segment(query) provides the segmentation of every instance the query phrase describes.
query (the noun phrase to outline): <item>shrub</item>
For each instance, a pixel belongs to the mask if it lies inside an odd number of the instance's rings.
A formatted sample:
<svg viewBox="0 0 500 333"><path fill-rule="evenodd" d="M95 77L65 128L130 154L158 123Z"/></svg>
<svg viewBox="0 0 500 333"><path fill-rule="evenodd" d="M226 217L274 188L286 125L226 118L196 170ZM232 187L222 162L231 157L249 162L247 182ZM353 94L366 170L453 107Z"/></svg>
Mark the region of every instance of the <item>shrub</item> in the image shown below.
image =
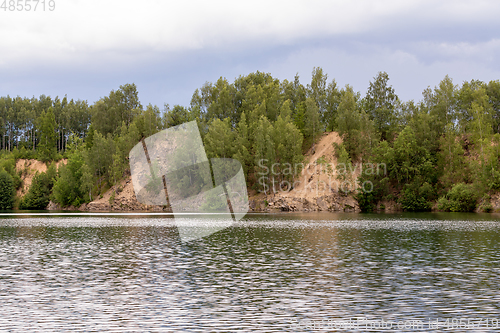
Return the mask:
<svg viewBox="0 0 500 333"><path fill-rule="evenodd" d="M386 177L382 178L376 175L367 175L363 174L358 178L359 184L363 184L368 181L373 187L371 191L369 191L369 185L366 192L362 188L358 190L357 194L355 195L355 199L357 200L359 207L362 212L369 212L373 211L376 207L377 203L383 198L388 195L389 191L389 178Z"/></svg>
<svg viewBox="0 0 500 333"><path fill-rule="evenodd" d="M116 196L116 192L114 190L108 200L108 201L111 206L114 204L115 196Z"/></svg>
<svg viewBox="0 0 500 333"><path fill-rule="evenodd" d="M223 212L227 210L227 201L225 196L221 196L217 195L215 191L211 191L210 193L209 191L205 197L205 200L201 206L201 207L203 211L214 212Z"/></svg>
<svg viewBox="0 0 500 333"><path fill-rule="evenodd" d="M441 197L438 201L438 209L446 211L457 212L469 212L474 211L477 205L478 196L472 185L468 184L460 183L453 186L448 192L445 196Z"/></svg>
<svg viewBox="0 0 500 333"><path fill-rule="evenodd" d="M406 184L402 192L402 195L399 200L402 208L406 211L429 211L432 205L430 201L432 199L434 192L432 186L426 182L420 186L418 186L418 183L410 184Z"/></svg>
<svg viewBox="0 0 500 333"><path fill-rule="evenodd" d="M83 202L83 194L81 189L82 185L82 167L84 164L84 160L82 156L77 153L68 154L69 156L67 164L60 166L58 172L59 176L55 182L52 193L52 200L60 204L64 207L71 205L78 206L75 204Z"/></svg>

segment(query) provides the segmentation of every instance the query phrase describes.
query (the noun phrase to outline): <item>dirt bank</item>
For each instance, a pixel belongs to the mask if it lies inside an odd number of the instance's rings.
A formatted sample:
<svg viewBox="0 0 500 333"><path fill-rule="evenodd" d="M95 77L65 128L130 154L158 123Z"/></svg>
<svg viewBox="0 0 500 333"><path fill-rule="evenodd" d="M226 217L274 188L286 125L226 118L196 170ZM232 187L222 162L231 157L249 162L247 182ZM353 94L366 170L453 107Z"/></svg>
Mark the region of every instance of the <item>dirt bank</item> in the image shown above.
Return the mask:
<svg viewBox="0 0 500 333"><path fill-rule="evenodd" d="M330 211L334 212L343 211L360 211L357 202L351 194L355 189L355 181L360 173L358 169L348 169L343 179L339 178L339 174L336 170L337 160L335 153L334 143L340 144L342 141L337 132L329 132L323 134L320 140L306 155L302 170L299 177L294 180L293 186L289 182L277 183L269 188L269 192L256 194L250 198L250 207L252 211ZM273 177L270 173L267 177Z"/></svg>
<svg viewBox="0 0 500 333"><path fill-rule="evenodd" d="M16 195L21 198L27 193L36 174L46 172L48 168L46 163L33 159L20 159L16 161L16 171L21 173L22 186L17 190ZM66 158L56 162L56 168L67 163Z"/></svg>

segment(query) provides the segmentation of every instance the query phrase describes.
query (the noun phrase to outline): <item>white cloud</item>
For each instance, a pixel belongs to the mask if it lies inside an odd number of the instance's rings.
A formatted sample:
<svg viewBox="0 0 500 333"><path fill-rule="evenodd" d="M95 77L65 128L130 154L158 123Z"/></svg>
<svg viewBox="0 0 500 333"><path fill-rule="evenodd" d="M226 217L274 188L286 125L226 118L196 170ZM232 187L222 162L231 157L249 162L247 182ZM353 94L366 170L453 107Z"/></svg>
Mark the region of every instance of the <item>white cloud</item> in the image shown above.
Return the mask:
<svg viewBox="0 0 500 333"><path fill-rule="evenodd" d="M276 77L291 79L299 71L303 82L308 83L313 66L320 66L341 85L348 83L363 93L371 79L380 71L387 71L396 90L403 99L418 99L424 87L436 84L447 74L457 80L498 78L500 70L497 60L500 52L500 26L496 16L500 11L500 1L425 0L287 1L173 1L146 0L142 1L55 0L55 11L19 12L0 11L0 73L5 81L0 87L6 93L31 95L37 93L62 94L92 86L92 93L75 96L93 101L126 82L137 82L140 90L148 90L149 98L144 103L152 102L161 105L165 102L187 104L194 89L207 80L215 80L222 75L231 80L238 75L258 70L269 72ZM153 91L160 91L157 86L168 87L172 101L162 96L153 96ZM44 91L52 86L55 92Z"/></svg>
<svg viewBox="0 0 500 333"><path fill-rule="evenodd" d="M96 54L101 54L105 61L110 61L107 56L114 57L125 53L146 56L156 52L164 53L213 48L223 49L253 47L257 44L271 45L290 44L306 39L369 32L395 23L406 17L410 20L422 18L445 22L456 20L488 20L499 9L497 2L483 1L473 3L464 1L403 1L387 0L377 1L369 0L347 1L245 1L166 1L150 0L140 1L54 0L56 4L55 11L19 12L1 12L0 35L2 42L0 49L0 62L6 64L32 58L34 53L39 58L54 61L76 61L80 60L97 61Z"/></svg>

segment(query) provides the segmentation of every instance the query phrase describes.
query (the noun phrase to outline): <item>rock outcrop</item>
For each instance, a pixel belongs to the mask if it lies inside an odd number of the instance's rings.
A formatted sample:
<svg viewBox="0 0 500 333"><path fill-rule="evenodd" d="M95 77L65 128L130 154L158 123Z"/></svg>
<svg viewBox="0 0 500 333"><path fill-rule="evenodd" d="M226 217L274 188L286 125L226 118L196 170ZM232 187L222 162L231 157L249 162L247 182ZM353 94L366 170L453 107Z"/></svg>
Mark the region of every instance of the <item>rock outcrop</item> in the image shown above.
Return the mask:
<svg viewBox="0 0 500 333"><path fill-rule="evenodd" d="M295 197L279 197L264 199L260 198L260 199L255 198L250 201L250 210L256 212L288 211L293 212L298 211L302 211L306 212L313 211L344 212L360 212L359 207L355 199L351 196L344 196L337 194L333 194L329 195L325 195L309 200L305 198Z"/></svg>

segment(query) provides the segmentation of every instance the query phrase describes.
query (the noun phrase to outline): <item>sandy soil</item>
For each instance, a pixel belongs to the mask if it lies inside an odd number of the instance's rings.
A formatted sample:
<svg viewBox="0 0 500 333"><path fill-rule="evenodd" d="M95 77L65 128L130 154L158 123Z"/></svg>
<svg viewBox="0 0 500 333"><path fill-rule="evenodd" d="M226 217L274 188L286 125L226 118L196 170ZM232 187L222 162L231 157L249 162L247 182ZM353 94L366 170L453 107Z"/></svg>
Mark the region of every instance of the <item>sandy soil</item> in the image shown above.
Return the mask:
<svg viewBox="0 0 500 333"><path fill-rule="evenodd" d="M20 197L24 196L28 191L30 187L34 177L37 173L41 173L46 172L48 168L45 163L34 159L19 159L16 163L16 171L22 171L21 180L24 182L20 189L17 190L17 196ZM60 165L68 163L66 159L62 159L55 164L58 169Z"/></svg>
<svg viewBox="0 0 500 333"><path fill-rule="evenodd" d="M276 184L269 194L261 193L250 198L253 210L264 210L268 209L261 204L265 201L268 202L270 209L287 209L303 211L318 210L331 210L333 211L342 210L346 207L351 207L357 211L357 202L352 197L344 195L344 190L354 191L356 189L355 181L360 173L359 168L354 168L346 173L347 177L343 180L339 179L336 169L338 163L335 154L334 143L340 144L342 141L337 132L329 132L324 134L316 145L308 151L305 157L305 162L300 176L294 182L293 187L290 191L287 183L283 183L283 186Z"/></svg>

